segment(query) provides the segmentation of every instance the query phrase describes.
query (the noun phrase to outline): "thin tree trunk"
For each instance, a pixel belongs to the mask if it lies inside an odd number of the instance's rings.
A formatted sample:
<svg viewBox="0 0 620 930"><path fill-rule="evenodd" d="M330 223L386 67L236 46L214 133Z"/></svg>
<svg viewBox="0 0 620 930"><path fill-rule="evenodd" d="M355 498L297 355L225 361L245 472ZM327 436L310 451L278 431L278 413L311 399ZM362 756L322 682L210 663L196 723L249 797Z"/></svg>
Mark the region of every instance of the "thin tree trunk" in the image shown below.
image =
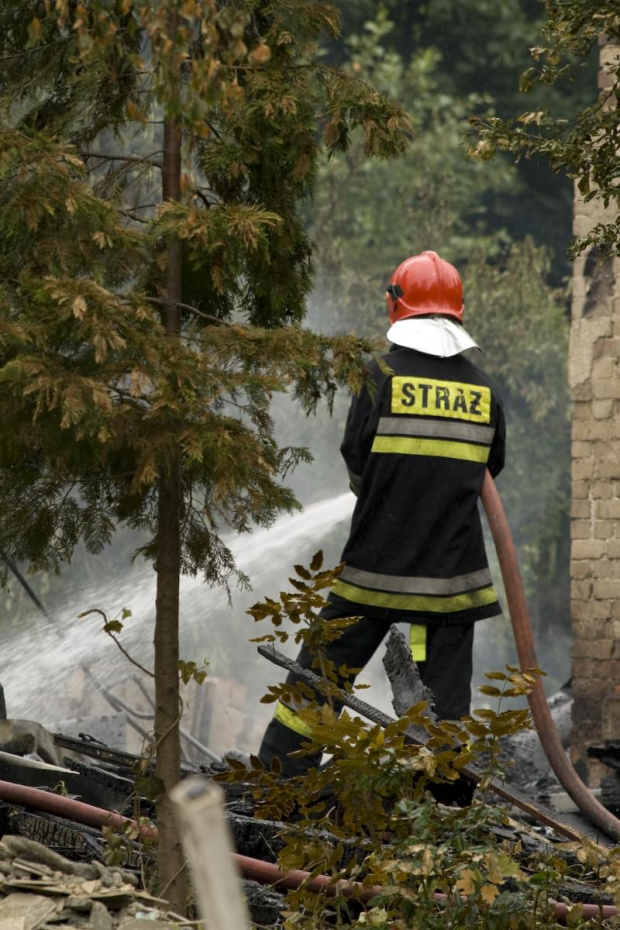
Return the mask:
<svg viewBox="0 0 620 930"><path fill-rule="evenodd" d="M168 792L179 782L181 757L179 727L180 703L178 667L179 655L179 587L181 567L181 531L182 503L180 458L176 450L170 456L160 478L158 492L157 575L156 613L154 643L155 651L155 702L156 776L163 782L164 792L157 800L158 848L158 868L160 892L169 902L172 910L181 915L186 913L186 880L183 852ZM162 322L170 339L177 337L180 331L180 303L182 298L181 243L175 240L168 247L168 259L166 275L165 304L162 310ZM181 129L173 118L167 117L164 126L163 200L176 200L180 199L181 163Z"/></svg>

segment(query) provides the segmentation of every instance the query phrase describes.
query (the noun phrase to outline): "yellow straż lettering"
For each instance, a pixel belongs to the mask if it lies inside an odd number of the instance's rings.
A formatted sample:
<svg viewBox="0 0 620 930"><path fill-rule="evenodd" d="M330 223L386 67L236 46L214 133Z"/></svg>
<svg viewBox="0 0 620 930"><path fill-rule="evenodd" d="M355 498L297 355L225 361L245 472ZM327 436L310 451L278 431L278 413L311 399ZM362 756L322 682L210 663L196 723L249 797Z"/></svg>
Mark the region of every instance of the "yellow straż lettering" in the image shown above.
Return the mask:
<svg viewBox="0 0 620 930"><path fill-rule="evenodd" d="M396 376L392 378L391 414L407 414L446 417L480 423L489 423L491 418L491 392L487 386L431 379L421 379L405 376Z"/></svg>

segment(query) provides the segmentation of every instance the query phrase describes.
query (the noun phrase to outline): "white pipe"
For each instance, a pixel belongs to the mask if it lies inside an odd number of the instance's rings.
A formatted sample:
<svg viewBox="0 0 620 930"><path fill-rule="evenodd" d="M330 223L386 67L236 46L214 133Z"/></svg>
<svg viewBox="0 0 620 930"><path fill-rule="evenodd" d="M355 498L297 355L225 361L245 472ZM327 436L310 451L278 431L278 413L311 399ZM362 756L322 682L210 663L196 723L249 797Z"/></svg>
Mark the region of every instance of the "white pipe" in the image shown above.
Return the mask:
<svg viewBox="0 0 620 930"><path fill-rule="evenodd" d="M220 786L201 777L186 778L171 790L170 796L179 826L183 847L191 868L198 906L207 930L250 930L250 920L245 901L241 891L240 875L235 864L235 851L229 825L225 815L224 803L225 795Z"/></svg>

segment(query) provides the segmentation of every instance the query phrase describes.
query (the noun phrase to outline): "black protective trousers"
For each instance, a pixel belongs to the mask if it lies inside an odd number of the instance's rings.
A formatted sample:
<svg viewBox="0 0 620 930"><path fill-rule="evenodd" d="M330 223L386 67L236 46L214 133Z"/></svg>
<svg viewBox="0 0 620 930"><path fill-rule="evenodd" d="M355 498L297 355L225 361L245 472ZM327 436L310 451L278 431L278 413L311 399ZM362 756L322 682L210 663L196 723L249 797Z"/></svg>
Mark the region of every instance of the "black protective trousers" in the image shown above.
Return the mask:
<svg viewBox="0 0 620 930"><path fill-rule="evenodd" d="M435 699L434 708L440 720L456 720L470 713L474 623L449 626L434 621L427 626L426 661L417 663L422 681L433 693ZM338 639L324 647L324 653L334 666L363 669L372 657L388 633L393 621L364 617L357 623L345 629ZM309 768L320 765L322 750L293 759L289 756L309 740L274 717L267 727L259 751L259 757L265 767L270 768L275 756L280 760L283 776L303 775ZM304 644L296 661L302 668L312 670L314 655ZM342 610L327 606L320 615L328 620L343 616ZM286 680L290 683L297 683L302 679L294 673L289 673ZM316 692L316 702L324 703L326 698ZM351 682L355 679L350 675L347 680ZM336 704L336 710L340 710L342 705Z"/></svg>

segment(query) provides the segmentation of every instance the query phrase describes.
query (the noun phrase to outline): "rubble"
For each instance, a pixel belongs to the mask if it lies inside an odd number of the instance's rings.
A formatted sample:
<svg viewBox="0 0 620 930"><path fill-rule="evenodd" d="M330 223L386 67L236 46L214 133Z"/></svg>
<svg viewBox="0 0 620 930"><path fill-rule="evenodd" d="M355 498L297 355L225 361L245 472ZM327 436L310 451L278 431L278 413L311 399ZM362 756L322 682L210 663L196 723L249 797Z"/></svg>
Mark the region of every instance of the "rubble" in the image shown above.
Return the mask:
<svg viewBox="0 0 620 930"><path fill-rule="evenodd" d="M96 861L88 863L72 862L37 842L18 836L5 835L0 842L0 927L4 930L63 930L70 927L74 930L133 930L144 927L147 919L149 928L179 926L184 922L169 913L166 902L138 889L135 875L127 870L107 867Z"/></svg>
<svg viewBox="0 0 620 930"><path fill-rule="evenodd" d="M154 852L124 839L125 869L101 864L110 849L100 831L59 817L7 801L0 805L0 930L142 930L146 926L151 930L192 925L168 911L166 902L138 889L137 877L141 865L153 866ZM136 764L144 758L84 736L78 720L72 734L52 734L30 721L0 720L0 780L62 793L96 807L134 817ZM517 762L501 797L516 799L520 820L529 808L544 826L527 827L513 819L498 831L498 840L512 839L527 852L548 846L551 826L570 836L572 827L535 805L558 786L540 749L535 732L512 738L507 747ZM283 822L256 820L244 784L226 784L226 812L236 848L241 856L272 863L282 846ZM407 707L429 696L404 659L410 655L404 643L394 633L386 655L388 675L393 684L395 709L400 716ZM283 894L252 881L243 881L242 885L253 922L262 925L279 925L284 904ZM562 693L550 702L562 736L570 714L570 696ZM182 775L201 773L211 777L226 766L185 761ZM563 890L568 900L601 900L601 895L586 885L578 889L574 885ZM620 756L615 747L606 747L603 761L620 771L620 763L609 763L606 756ZM141 813L151 817L154 812L150 801L141 799ZM344 843L343 863L353 854ZM521 787L527 799L512 790Z"/></svg>

